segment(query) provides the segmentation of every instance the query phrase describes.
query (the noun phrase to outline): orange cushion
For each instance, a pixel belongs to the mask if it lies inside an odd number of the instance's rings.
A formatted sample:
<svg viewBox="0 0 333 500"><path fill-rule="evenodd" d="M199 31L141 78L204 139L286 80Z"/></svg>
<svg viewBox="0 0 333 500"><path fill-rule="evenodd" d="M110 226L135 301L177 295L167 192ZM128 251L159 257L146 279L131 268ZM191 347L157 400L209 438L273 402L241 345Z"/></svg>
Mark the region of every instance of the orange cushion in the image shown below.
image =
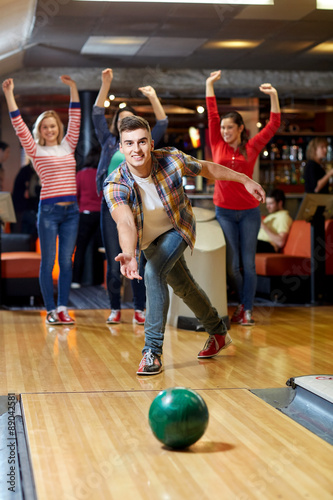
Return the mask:
<svg viewBox="0 0 333 500"><path fill-rule="evenodd" d="M274 254L272 253L261 253L256 254L256 274L263 276L301 275L307 275L311 274L310 268L311 246L311 224L305 221L294 221L289 234L287 242L281 253ZM325 221L325 242L326 248L325 257L326 275L333 275L333 219ZM316 252L318 258L322 257L320 250Z"/></svg>
<svg viewBox="0 0 333 500"><path fill-rule="evenodd" d="M41 259L40 253L32 252L4 252L1 256L1 274L2 278L38 278Z"/></svg>
<svg viewBox="0 0 333 500"><path fill-rule="evenodd" d="M311 275L311 263L310 258L299 256L269 253L258 253L255 258L256 270L257 275L268 276L298 275Z"/></svg>
<svg viewBox="0 0 333 500"><path fill-rule="evenodd" d="M288 237L287 241L282 251L283 254L288 255L292 255L304 257L311 257L311 223L301 220L297 220L293 221Z"/></svg>

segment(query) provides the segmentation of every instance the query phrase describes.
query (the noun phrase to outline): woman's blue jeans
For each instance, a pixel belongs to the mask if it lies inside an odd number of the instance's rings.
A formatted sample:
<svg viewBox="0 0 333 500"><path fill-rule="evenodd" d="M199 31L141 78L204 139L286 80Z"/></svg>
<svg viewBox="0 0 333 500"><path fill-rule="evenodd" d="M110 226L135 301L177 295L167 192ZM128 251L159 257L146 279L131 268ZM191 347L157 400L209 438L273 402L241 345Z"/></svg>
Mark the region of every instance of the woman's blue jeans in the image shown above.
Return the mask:
<svg viewBox="0 0 333 500"><path fill-rule="evenodd" d="M122 279L120 269L120 263L114 260L117 255L122 251L119 244L118 233L116 224L111 215L104 197L101 204L101 230L103 245L105 249L105 254L107 262L107 269L106 280L111 309L121 309L121 289ZM145 310L146 295L144 279L142 280L132 280L131 282L133 297L134 310ZM144 274L145 258L141 253L139 273L143 278Z"/></svg>
<svg viewBox="0 0 333 500"><path fill-rule="evenodd" d="M72 257L76 242L79 220L79 209L77 203L73 203L68 205L50 204L40 204L38 214L37 224L41 250L41 261L39 281L44 303L47 311L55 309L54 291L52 273L56 255L56 243L58 235L58 258L60 273L59 271L57 305L67 306L68 302L72 277Z"/></svg>
<svg viewBox="0 0 333 500"><path fill-rule="evenodd" d="M235 210L227 209L216 206L216 217L223 231L226 243L226 262L227 274L230 286L235 290L238 295L239 303L243 304L245 310L252 310L256 289L257 278L255 266L255 258L257 242L257 238L261 222L260 207L244 210Z"/></svg>
<svg viewBox="0 0 333 500"><path fill-rule="evenodd" d="M162 354L164 335L169 305L169 295L168 284L172 287L175 294L183 300L186 305L190 308L209 334L225 334L227 330L223 321L219 316L216 309L212 305L208 297L195 281L186 264L183 254L187 246L186 242L176 230L172 229L157 238L143 251L147 260L145 274L147 305L145 327L145 345L143 349L143 354L149 349L158 355Z"/></svg>

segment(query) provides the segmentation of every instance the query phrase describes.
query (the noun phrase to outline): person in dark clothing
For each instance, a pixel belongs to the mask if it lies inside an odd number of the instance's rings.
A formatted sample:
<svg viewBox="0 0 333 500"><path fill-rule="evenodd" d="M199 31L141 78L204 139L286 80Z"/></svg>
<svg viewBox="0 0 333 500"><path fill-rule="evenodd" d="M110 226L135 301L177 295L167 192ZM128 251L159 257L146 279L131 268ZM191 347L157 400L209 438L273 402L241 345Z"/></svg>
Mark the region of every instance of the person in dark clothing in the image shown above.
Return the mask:
<svg viewBox="0 0 333 500"><path fill-rule="evenodd" d="M322 162L326 158L327 152L327 140L323 137L315 137L309 143L306 152L307 163L305 167L304 173L305 191L306 193L327 194L329 193L329 180L333 175L333 169L328 170L327 172Z"/></svg>
<svg viewBox="0 0 333 500"><path fill-rule="evenodd" d="M93 242L93 253L92 284L101 284L103 281L103 268L104 256L98 252L98 247L102 246L100 227L100 208L102 195L97 193L96 182L96 173L99 157L99 152L92 151L87 157L82 169L77 172L77 196L80 213L79 225L73 269L73 275L71 288L78 288L81 286L84 273L84 267L87 249L90 243Z"/></svg>
<svg viewBox="0 0 333 500"><path fill-rule="evenodd" d="M27 157L26 163L20 170L15 178L12 196L13 203L17 221L15 224L11 224L11 232L16 233L31 234L33 241L36 241L38 236L37 231L37 217L39 198L41 188L39 179L29 159Z"/></svg>

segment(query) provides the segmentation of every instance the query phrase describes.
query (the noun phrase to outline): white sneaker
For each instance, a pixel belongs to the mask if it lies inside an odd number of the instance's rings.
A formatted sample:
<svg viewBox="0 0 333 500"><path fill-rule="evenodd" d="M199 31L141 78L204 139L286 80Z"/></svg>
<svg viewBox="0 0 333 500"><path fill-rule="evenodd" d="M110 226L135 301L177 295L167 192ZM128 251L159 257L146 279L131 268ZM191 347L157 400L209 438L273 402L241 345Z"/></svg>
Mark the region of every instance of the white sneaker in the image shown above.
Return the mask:
<svg viewBox="0 0 333 500"><path fill-rule="evenodd" d="M107 324L119 324L121 320L121 314L120 310L111 310L111 313L106 321Z"/></svg>
<svg viewBox="0 0 333 500"><path fill-rule="evenodd" d="M71 284L71 288L73 289L77 289L81 288L81 284L76 282L72 282Z"/></svg>
<svg viewBox="0 0 333 500"><path fill-rule="evenodd" d="M145 311L139 310L135 310L133 320L133 324L143 325L145 322Z"/></svg>
<svg viewBox="0 0 333 500"><path fill-rule="evenodd" d="M255 324L255 322L252 317L252 311L250 310L245 310L243 314L243 317L240 323L243 326L254 326Z"/></svg>

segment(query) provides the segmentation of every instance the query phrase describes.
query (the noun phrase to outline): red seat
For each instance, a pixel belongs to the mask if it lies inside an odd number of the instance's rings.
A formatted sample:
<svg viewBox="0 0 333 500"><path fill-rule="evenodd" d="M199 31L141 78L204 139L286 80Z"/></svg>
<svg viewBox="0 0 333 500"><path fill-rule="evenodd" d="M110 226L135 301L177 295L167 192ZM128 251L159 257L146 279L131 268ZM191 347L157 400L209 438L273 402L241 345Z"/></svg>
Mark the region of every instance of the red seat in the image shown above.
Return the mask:
<svg viewBox="0 0 333 500"><path fill-rule="evenodd" d="M285 245L281 252L277 253L260 253L256 254L256 269L257 275L270 276L295 275L311 275L310 261L311 253L311 224L302 220L298 220L293 222Z"/></svg>
<svg viewBox="0 0 333 500"><path fill-rule="evenodd" d="M25 278L38 278L41 259L40 254L33 252L4 252L1 256L1 275L2 279Z"/></svg>

